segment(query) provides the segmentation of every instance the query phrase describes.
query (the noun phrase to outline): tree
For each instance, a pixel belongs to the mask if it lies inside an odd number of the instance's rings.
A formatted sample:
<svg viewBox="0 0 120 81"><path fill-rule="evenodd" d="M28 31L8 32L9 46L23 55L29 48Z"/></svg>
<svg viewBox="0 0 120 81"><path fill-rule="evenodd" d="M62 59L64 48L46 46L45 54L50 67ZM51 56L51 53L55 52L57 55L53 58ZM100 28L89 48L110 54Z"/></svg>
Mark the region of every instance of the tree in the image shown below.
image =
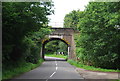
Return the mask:
<svg viewBox="0 0 120 81"><path fill-rule="evenodd" d="M45 53L48 54L46 53L51 54L49 53L54 54L56 52L58 52L56 51L60 48L58 47L59 41L58 40L54 40L49 42L45 45Z"/></svg>
<svg viewBox="0 0 120 81"><path fill-rule="evenodd" d="M120 2L115 3L115 2L108 3L106 2L96 3L98 2L90 2L85 11L85 15L84 17L80 19L79 24L79 29L81 29L81 34L78 40L79 40L80 49L82 49L82 51L80 52L83 63L88 64L92 64L93 66L107 68L120 68L119 64L120 54L119 56L120 52L119 53L118 49L120 45L120 41L119 43L120 37L120 31L115 29L115 25L120 25L120 6L119 7Z"/></svg>
<svg viewBox="0 0 120 81"><path fill-rule="evenodd" d="M64 27L67 28L72 28L76 30L78 30L77 26L79 21L79 18L83 17L83 11L77 10L78 11L74 10L68 14L67 13L64 19Z"/></svg>
<svg viewBox="0 0 120 81"><path fill-rule="evenodd" d="M74 16L75 14L75 12L72 12L66 15L64 19L64 26L66 27L68 26L73 27L77 27L77 28L80 32L80 34L76 34L75 36L76 46L76 50L77 56L79 59L78 61L82 63L87 65L91 65L97 67L107 68L118 69L120 68L119 61L120 63L120 50L119 52L120 44L120 32L117 27L119 27L120 25L120 2L90 2L87 6L83 12L79 12L78 15L80 16ZM73 22L78 24L72 24Z"/></svg>
<svg viewBox="0 0 120 81"><path fill-rule="evenodd" d="M67 45L63 42L59 40L55 40L48 42L45 46L45 53L47 54L51 54L49 53L54 54L56 54L58 52L64 52L66 56L67 54Z"/></svg>
<svg viewBox="0 0 120 81"><path fill-rule="evenodd" d="M31 47L34 46L34 48L38 48L36 43L31 36L36 35L33 33L38 32L42 32L38 34L43 38L46 33L43 31L43 27L46 31L48 27L48 25L47 25L49 21L47 17L47 15L48 15L52 14L53 10L51 9L53 5L52 3L48 2L9 2L3 2L2 12L3 12L2 16L3 32L2 41L3 39L3 59L3 64L9 64L10 61L12 61L12 63L19 61L21 60L19 59L23 59L27 58L25 54L27 54L26 51L32 49Z"/></svg>

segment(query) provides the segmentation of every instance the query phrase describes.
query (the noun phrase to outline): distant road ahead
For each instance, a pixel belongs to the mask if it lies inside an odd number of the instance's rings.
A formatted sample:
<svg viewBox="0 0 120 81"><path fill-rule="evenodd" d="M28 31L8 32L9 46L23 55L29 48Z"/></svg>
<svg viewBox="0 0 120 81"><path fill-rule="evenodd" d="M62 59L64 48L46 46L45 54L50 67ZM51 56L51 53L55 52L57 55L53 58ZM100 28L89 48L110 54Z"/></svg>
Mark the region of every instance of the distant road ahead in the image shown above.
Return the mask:
<svg viewBox="0 0 120 81"><path fill-rule="evenodd" d="M14 78L17 79L44 79L44 81L50 81L50 79L83 79L75 70L74 66L71 65L64 60L64 59L52 57L45 57L46 61L44 62L43 63L40 67L38 67L35 69L23 74L18 77Z"/></svg>

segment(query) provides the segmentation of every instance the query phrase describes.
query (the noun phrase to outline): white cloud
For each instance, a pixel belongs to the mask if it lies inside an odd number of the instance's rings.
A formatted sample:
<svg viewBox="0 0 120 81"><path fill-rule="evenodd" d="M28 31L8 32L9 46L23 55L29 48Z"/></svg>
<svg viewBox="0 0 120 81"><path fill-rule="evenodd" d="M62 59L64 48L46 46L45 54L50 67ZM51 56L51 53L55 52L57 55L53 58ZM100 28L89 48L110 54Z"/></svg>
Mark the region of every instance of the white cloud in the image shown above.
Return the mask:
<svg viewBox="0 0 120 81"><path fill-rule="evenodd" d="M86 5L87 5L90 0L53 0L55 9L55 14L48 17L51 19L51 20L49 24L50 25L53 27L63 27L64 17L64 16L73 10L78 10L79 8L82 12L84 10Z"/></svg>

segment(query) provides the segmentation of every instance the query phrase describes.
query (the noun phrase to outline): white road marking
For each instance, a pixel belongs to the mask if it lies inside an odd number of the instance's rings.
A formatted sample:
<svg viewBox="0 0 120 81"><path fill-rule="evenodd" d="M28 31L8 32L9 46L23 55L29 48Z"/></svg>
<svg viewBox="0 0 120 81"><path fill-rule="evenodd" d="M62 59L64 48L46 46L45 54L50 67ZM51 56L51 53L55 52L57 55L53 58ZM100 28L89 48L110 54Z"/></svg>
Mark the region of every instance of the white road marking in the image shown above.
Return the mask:
<svg viewBox="0 0 120 81"><path fill-rule="evenodd" d="M57 65L57 61L55 60L56 67L56 71L58 69ZM51 78L56 72L53 72L51 76L49 77ZM48 81L50 79L45 80Z"/></svg>
<svg viewBox="0 0 120 81"><path fill-rule="evenodd" d="M55 64L57 64L57 61L55 59Z"/></svg>
<svg viewBox="0 0 120 81"><path fill-rule="evenodd" d="M56 67L56 71L58 68L59 67Z"/></svg>
<svg viewBox="0 0 120 81"><path fill-rule="evenodd" d="M48 79L45 80L48 81Z"/></svg>
<svg viewBox="0 0 120 81"><path fill-rule="evenodd" d="M55 72L49 77L51 77L57 72Z"/></svg>
<svg viewBox="0 0 120 81"><path fill-rule="evenodd" d="M56 67L56 71L58 69L57 65L57 61L55 61Z"/></svg>

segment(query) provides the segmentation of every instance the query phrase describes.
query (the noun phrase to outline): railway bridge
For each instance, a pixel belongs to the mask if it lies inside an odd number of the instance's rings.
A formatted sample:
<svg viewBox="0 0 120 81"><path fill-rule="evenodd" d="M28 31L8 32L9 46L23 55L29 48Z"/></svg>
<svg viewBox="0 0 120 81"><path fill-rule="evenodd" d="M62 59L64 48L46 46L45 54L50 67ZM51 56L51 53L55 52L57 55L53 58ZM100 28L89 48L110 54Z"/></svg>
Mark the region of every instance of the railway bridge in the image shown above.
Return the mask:
<svg viewBox="0 0 120 81"><path fill-rule="evenodd" d="M75 60L76 59L75 48L74 34L75 33L77 32L72 28L51 28L52 30L51 34L47 35L46 36L42 41L41 57L44 59L45 51L45 45L49 42L53 40L60 40L64 42L66 45L67 43L68 48L67 52L68 50L68 59L72 59Z"/></svg>

